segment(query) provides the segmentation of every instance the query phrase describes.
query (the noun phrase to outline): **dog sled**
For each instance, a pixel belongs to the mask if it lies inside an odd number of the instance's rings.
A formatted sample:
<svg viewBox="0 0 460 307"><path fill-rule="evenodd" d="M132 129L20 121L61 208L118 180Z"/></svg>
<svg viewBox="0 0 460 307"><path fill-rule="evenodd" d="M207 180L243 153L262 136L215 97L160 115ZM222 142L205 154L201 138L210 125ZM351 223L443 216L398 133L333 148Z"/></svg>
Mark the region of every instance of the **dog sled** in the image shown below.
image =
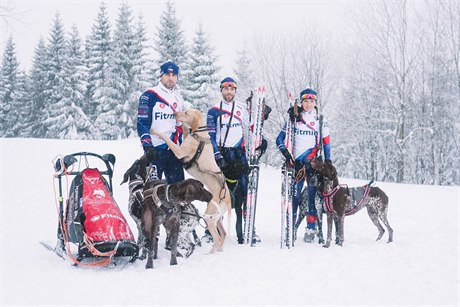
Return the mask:
<svg viewBox="0 0 460 307"><path fill-rule="evenodd" d="M73 261L74 265L83 266L106 266L110 264L133 262L137 259L139 250L128 224L113 197L113 188L112 181L115 156L110 153L102 156L89 152L79 152L62 157L58 156L53 161L55 171L54 180L54 187L58 181L57 203L58 219L58 241L55 250L57 254L65 254ZM63 180L67 184L71 180L66 200L63 194Z"/></svg>

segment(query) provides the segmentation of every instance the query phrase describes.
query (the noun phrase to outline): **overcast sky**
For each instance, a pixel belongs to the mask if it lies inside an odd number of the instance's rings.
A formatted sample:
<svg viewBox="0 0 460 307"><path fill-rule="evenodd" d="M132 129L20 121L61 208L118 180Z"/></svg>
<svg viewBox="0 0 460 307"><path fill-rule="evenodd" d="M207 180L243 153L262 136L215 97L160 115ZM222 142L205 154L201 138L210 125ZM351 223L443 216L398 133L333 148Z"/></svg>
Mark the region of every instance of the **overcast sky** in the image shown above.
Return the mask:
<svg viewBox="0 0 460 307"><path fill-rule="evenodd" d="M204 29L210 36L213 44L216 48L216 53L220 56L219 63L223 68L223 73L230 73L234 65L235 51L258 34L277 31L294 31L298 27L311 22L319 23L329 34L339 32L343 27L349 8L349 2L336 0L330 1L314 1L310 0L298 1L226 1L220 0L206 1L175 1L177 15L181 20L187 38L190 42L199 22L203 23ZM22 68L30 69L35 48L41 35L47 40L52 22L58 10L64 23L66 30L70 31L72 24L76 24L82 38L89 34L98 12L101 1L97 0L93 1L86 0L74 1L64 0L48 1L34 0L22 1L1 0L2 10L5 6L13 8L13 19L1 20L1 55L3 55L6 39L12 34L16 47L17 55ZM137 0L128 2L136 17L142 12L146 26L149 40L153 45L153 39L156 34L160 16L165 7L165 1L157 1ZM105 0L113 32L121 1L117 0Z"/></svg>

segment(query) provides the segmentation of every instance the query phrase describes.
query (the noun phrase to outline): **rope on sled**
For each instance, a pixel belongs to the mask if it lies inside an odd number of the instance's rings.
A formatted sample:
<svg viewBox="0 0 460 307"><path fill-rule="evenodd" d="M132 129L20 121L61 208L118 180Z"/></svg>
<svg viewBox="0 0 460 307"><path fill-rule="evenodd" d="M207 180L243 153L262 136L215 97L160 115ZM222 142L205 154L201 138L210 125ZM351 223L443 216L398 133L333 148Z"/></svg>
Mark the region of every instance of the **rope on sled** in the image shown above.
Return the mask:
<svg viewBox="0 0 460 307"><path fill-rule="evenodd" d="M83 263L76 259L71 252L69 240L69 235L66 228L64 224L64 219L61 215L59 209L59 203L62 197L63 209L63 216L67 210L67 205L63 196L59 196L59 199L57 199L57 194L55 181L53 175L53 184L55 203L56 210L58 214L61 231L66 249L66 253L71 260L75 264L79 266L84 266L95 267L106 266L112 263L112 258L116 253L119 246L120 242L117 243L113 251L108 252L104 253L99 252L94 245L91 240L83 230L84 239L84 243L88 249L94 256L103 257L108 257L103 259L89 263ZM65 168L63 173L65 174L67 191L69 191L69 181L67 169Z"/></svg>

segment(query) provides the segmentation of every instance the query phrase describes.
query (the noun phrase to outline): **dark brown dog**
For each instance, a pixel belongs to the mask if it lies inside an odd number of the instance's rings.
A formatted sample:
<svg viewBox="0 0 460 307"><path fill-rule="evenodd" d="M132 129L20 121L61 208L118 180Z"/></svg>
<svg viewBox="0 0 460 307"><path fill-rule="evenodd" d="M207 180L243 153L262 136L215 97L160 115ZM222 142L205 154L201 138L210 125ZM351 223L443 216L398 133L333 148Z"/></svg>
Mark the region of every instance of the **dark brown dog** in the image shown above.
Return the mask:
<svg viewBox="0 0 460 307"><path fill-rule="evenodd" d="M336 168L331 164L325 163L318 160L313 160L310 164L322 177L323 182L317 186L325 199L325 210L327 214L327 238L326 243L322 246L326 247L330 246L332 231L332 222L333 216L336 216L338 221L336 224L338 236L336 243L342 247L344 240L344 217L355 213L366 206L370 218L374 224L378 229L379 233L377 240L381 239L385 231L381 225L379 219L383 222L387 229L389 236L388 243L393 241L393 231L388 222L387 216L388 208L388 197L379 187L371 187L370 184L363 187L353 188L349 189L348 187L339 185Z"/></svg>
<svg viewBox="0 0 460 307"><path fill-rule="evenodd" d="M169 239L169 246L171 253L170 265L177 265L177 246L181 214L181 206L190 203L195 200L202 201L208 203L212 198L212 194L204 188L204 186L200 181L193 179L188 179L172 184L167 184L162 180L150 180L145 183L143 192L145 205L143 207L141 220L143 233L148 241L148 259L146 264L146 268L153 268L153 259L157 259L159 226L163 224L167 230Z"/></svg>

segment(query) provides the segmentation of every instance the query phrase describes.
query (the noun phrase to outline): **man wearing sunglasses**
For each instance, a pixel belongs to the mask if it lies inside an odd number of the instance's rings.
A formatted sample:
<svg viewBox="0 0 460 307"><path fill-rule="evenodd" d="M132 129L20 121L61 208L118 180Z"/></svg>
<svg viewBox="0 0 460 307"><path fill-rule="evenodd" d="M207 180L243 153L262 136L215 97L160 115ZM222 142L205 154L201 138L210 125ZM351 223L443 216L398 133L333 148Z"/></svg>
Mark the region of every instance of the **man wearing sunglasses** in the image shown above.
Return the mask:
<svg viewBox="0 0 460 307"><path fill-rule="evenodd" d="M178 80L179 68L173 61L168 61L160 66L160 79L158 85L145 91L139 98L139 103L137 121L137 128L141 143L148 161L150 162L155 171L152 176L162 179L164 173L167 183L173 183L184 180L184 173L181 161L177 158L162 139L156 135L151 135L149 130L153 129L167 135L176 143L182 142L182 125L176 121L175 113L179 111L183 111L183 99L176 89L176 84Z"/></svg>
<svg viewBox="0 0 460 307"><path fill-rule="evenodd" d="M296 173L295 178L299 177L298 173L305 168L306 176L302 176L297 180L292 202L293 220L294 226L297 218L297 210L300 202L302 189L306 177L307 181L308 195L308 202L307 225L304 237L305 242L310 243L314 241L315 234L317 233L316 225L317 219L317 214L315 206L316 186L313 180L312 169L309 162L314 159L321 150L319 147L320 142L319 138L322 137L323 151L326 163L331 163L329 126L325 120L322 121L322 126L321 128L317 106L317 92L309 87L301 92L300 96L301 104L301 108L298 114L294 114L294 109L289 110L291 121L295 122L295 143L294 153L290 154L285 145L286 131L286 123L278 136L276 142L279 149L285 158L287 163L292 163L295 167Z"/></svg>
<svg viewBox="0 0 460 307"><path fill-rule="evenodd" d="M244 243L242 227L243 208L246 202L247 187L248 181L248 172L249 168L245 150L245 135L248 131L250 123L247 106L240 102L234 100L237 89L237 84L234 79L227 77L220 82L220 89L222 96L222 100L211 108L207 114L207 127L210 135L216 161L226 177L227 184L232 195L232 207L234 207L237 218L236 225L236 231L239 245ZM266 140L259 148L261 155L265 150L267 145ZM260 239L254 232L253 243L260 243Z"/></svg>

